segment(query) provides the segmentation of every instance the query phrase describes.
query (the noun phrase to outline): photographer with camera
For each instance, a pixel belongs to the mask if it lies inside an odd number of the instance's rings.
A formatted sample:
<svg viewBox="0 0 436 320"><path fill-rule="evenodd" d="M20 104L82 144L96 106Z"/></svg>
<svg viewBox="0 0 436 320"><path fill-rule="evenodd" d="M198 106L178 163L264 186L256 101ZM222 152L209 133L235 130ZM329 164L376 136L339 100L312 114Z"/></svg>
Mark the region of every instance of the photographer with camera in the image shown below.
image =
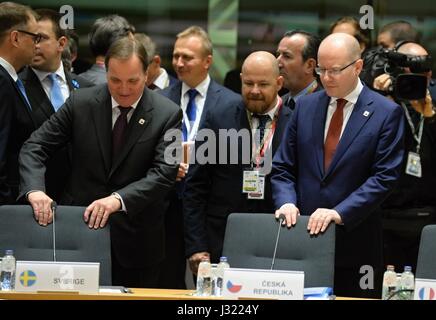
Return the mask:
<svg viewBox="0 0 436 320"><path fill-rule="evenodd" d="M395 50L387 50L385 54L386 64L385 69L388 73L378 76L373 83L374 88L383 92L397 102L404 110L406 118L405 143L405 150L403 166L403 173L395 189L382 205L384 248L385 264L392 264L401 268L405 265L410 265L416 270L416 265L421 231L423 227L436 221L436 197L434 197L434 191L436 187L436 168L434 164L436 160L436 120L434 104L429 90L431 81L431 58L426 50L421 46L412 42L403 42L396 45Z"/></svg>

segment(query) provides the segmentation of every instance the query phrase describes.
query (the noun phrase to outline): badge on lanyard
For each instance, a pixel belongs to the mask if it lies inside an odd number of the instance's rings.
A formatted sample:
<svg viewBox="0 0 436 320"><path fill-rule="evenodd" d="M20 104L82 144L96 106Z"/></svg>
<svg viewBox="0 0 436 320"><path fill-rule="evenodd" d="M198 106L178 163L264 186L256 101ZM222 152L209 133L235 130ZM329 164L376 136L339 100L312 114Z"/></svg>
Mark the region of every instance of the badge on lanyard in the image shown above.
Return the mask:
<svg viewBox="0 0 436 320"><path fill-rule="evenodd" d="M262 200L264 199L265 189L265 176L261 175L259 175L258 178L258 191L256 192L250 192L247 194L247 198L249 199Z"/></svg>
<svg viewBox="0 0 436 320"><path fill-rule="evenodd" d="M422 177L422 170L421 166L420 155L417 153L413 152L409 152L408 155L406 170L406 174L407 174L420 178Z"/></svg>
<svg viewBox="0 0 436 320"><path fill-rule="evenodd" d="M255 192L259 192L259 172L255 170L244 170L243 173L243 179L242 192L245 193Z"/></svg>

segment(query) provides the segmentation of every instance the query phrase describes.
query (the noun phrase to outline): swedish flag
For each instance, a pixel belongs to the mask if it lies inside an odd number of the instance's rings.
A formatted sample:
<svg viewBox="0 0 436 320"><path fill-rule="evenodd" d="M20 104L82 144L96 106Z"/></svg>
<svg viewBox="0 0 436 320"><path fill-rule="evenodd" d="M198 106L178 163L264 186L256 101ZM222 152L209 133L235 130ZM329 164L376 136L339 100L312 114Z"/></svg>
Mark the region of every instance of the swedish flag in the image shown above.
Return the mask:
<svg viewBox="0 0 436 320"><path fill-rule="evenodd" d="M20 282L24 287L29 287L36 283L37 278L35 273L33 271L29 270L26 270L21 273L19 278Z"/></svg>

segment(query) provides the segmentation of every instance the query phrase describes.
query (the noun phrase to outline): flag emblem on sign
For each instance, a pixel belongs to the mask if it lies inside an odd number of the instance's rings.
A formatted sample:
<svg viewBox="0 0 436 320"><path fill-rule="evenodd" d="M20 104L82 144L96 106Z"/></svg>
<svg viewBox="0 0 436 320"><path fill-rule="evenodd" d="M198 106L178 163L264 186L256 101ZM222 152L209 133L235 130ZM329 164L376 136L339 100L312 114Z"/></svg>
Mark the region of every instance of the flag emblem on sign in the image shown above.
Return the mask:
<svg viewBox="0 0 436 320"><path fill-rule="evenodd" d="M435 292L433 288L425 287L424 287L419 290L418 295L420 300L434 300L435 298Z"/></svg>
<svg viewBox="0 0 436 320"><path fill-rule="evenodd" d="M22 286L27 287L29 287L35 284L37 279L37 277L35 273L33 271L29 270L24 270L20 275L19 280Z"/></svg>

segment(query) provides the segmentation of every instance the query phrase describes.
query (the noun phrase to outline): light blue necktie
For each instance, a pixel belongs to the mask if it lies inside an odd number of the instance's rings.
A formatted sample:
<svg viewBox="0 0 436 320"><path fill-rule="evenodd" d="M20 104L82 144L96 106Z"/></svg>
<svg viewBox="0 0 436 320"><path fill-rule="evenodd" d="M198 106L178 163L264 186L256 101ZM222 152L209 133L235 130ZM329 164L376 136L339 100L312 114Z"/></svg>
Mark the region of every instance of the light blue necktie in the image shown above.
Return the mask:
<svg viewBox="0 0 436 320"><path fill-rule="evenodd" d="M62 94L61 88L57 79L57 77L56 73L52 73L48 76L51 81L50 100L54 108L55 112L64 104L64 98Z"/></svg>
<svg viewBox="0 0 436 320"><path fill-rule="evenodd" d="M19 78L17 78L16 83L21 93L26 101L28 106L30 110L32 109L26 93L25 88L22 82Z"/></svg>
<svg viewBox="0 0 436 320"><path fill-rule="evenodd" d="M187 105L186 112L190 125L190 131L192 131L196 118L196 111L197 107L196 106L195 99L198 93L199 92L195 89L191 89L187 91L187 92L189 96L189 100ZM188 141L188 137L189 135L185 122L183 121L182 129L183 137L183 141Z"/></svg>

